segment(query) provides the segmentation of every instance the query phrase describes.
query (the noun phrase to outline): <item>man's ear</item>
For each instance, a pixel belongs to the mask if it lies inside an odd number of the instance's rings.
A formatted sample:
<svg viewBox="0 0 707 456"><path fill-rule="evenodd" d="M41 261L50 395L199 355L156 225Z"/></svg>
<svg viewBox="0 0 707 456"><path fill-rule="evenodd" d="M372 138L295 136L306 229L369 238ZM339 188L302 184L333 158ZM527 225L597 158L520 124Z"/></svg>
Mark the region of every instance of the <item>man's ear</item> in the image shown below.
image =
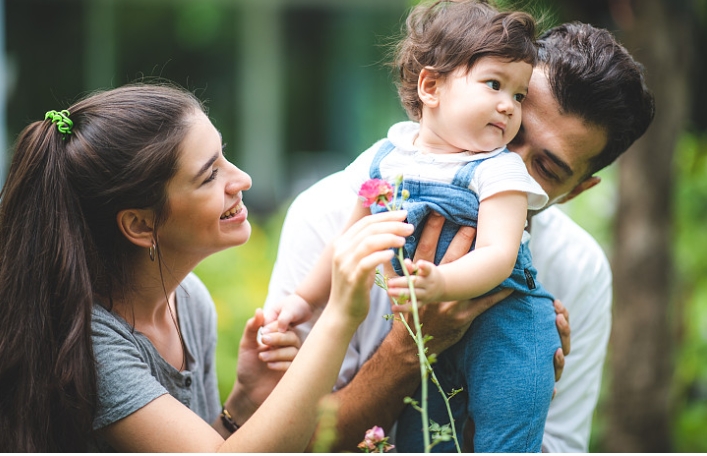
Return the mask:
<svg viewBox="0 0 707 456"><path fill-rule="evenodd" d="M440 75L430 67L424 67L421 71L418 80L418 96L424 105L430 108L438 107L439 99Z"/></svg>
<svg viewBox="0 0 707 456"><path fill-rule="evenodd" d="M121 211L117 215L117 220L118 226L123 235L132 243L139 247L149 248L153 245L154 233L154 214L151 210L143 209L126 209Z"/></svg>
<svg viewBox="0 0 707 456"><path fill-rule="evenodd" d="M569 201L573 199L580 194L589 189L597 185L601 182L601 178L597 176L592 176L587 178L581 182L573 189L566 195L557 202L560 203L564 203Z"/></svg>

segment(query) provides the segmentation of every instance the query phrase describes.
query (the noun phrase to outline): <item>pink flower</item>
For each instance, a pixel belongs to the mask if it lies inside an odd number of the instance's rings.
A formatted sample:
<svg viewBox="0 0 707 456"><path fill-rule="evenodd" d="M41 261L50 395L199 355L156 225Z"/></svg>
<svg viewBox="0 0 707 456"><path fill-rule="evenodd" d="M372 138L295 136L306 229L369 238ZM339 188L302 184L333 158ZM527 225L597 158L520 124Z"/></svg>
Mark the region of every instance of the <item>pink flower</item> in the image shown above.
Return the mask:
<svg viewBox="0 0 707 456"><path fill-rule="evenodd" d="M382 206L384 206L393 199L393 188L390 183L381 179L368 179L361 187L358 193L359 198L363 201L363 207L369 207L375 204Z"/></svg>
<svg viewBox="0 0 707 456"><path fill-rule="evenodd" d="M394 448L394 445L388 444L388 437L386 437L383 429L379 426L375 426L366 432L364 440L358 444L358 448L367 453L374 452L381 453L386 452Z"/></svg>

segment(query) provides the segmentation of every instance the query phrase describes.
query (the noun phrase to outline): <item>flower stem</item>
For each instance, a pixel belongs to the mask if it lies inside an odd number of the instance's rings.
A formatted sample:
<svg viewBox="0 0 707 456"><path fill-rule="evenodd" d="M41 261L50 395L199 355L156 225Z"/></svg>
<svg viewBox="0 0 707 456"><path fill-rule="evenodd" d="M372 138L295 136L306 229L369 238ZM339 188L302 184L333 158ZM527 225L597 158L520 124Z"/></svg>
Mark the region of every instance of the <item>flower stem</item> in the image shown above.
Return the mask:
<svg viewBox="0 0 707 456"><path fill-rule="evenodd" d="M454 423L454 419L447 394L442 388L426 355L425 339L422 334L418 305L415 291L410 274L405 267L403 249L399 248L397 252L397 257L403 273L407 280L412 308L412 312L415 331L413 332L405 319L401 315L401 320L416 343L420 362L421 384L421 406L416 408L420 411L423 427L423 440L425 452L430 452L432 447L430 443L430 421L428 415L428 374L432 376L433 382L442 396L449 416L452 435L457 451L461 454L461 449L458 440ZM403 191L398 201L399 190L402 183L402 175L395 180L393 191L393 201L385 200L384 205L390 211L402 208L402 203L406 198Z"/></svg>
<svg viewBox="0 0 707 456"><path fill-rule="evenodd" d="M449 398L447 394L442 388L440 383L427 357L425 355L424 359L426 363L428 371L432 378L433 383L437 386L438 392L442 395L448 415L450 422L450 426L454 443L458 453L462 453L459 443L454 424L454 418L449 401ZM417 340L415 333L413 331L402 314L398 315L413 339Z"/></svg>
<svg viewBox="0 0 707 456"><path fill-rule="evenodd" d="M431 447L430 444L429 423L427 407L428 399L428 387L427 383L428 371L428 364L425 352L424 342L422 334L417 301L414 287L410 275L405 266L403 252L402 248L398 248L397 256L404 274L407 280L411 298L413 319L415 330L414 339L416 343L420 360L421 384L421 416L423 428L423 439L425 452L430 452Z"/></svg>

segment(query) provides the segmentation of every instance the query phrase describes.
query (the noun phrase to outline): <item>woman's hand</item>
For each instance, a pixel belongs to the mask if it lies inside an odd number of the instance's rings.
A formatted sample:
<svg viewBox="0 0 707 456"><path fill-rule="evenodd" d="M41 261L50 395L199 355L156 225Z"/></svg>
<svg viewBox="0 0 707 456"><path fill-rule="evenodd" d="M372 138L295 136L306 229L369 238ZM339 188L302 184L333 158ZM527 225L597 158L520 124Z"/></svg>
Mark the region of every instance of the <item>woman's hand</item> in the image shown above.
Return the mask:
<svg viewBox="0 0 707 456"><path fill-rule="evenodd" d="M299 349L301 342L296 333L292 330L282 333L275 330L261 336L262 344L258 340L258 331L264 323L264 317L262 309L257 309L254 316L247 321L240 344L239 351L237 373L237 382L231 395L227 401L236 421L240 426L262 404L271 392L291 363Z"/></svg>
<svg viewBox="0 0 707 456"><path fill-rule="evenodd" d="M394 254L392 249L404 246L405 237L412 234L414 228L410 225L402 222L407 215L406 211L393 211L367 216L358 221L336 240L334 247L332 278L332 288L329 305L336 305L347 316L362 322L368 313L370 289L373 285L376 267L391 260Z"/></svg>

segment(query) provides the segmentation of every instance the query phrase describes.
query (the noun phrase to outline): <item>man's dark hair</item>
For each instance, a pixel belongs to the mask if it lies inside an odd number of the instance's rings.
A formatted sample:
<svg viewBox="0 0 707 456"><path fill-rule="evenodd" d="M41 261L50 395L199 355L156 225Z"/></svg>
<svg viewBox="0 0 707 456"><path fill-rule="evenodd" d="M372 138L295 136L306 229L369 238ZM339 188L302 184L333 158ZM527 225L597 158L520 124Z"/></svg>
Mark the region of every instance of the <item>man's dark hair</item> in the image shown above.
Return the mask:
<svg viewBox="0 0 707 456"><path fill-rule="evenodd" d="M563 113L578 116L588 123L603 128L608 134L607 144L600 154L591 159L587 177L612 163L637 139L644 134L654 116L654 97L645 84L643 65L636 61L623 46L619 44L610 32L582 23L574 22L564 24L548 30L539 38L538 64L546 70L552 91Z"/></svg>

